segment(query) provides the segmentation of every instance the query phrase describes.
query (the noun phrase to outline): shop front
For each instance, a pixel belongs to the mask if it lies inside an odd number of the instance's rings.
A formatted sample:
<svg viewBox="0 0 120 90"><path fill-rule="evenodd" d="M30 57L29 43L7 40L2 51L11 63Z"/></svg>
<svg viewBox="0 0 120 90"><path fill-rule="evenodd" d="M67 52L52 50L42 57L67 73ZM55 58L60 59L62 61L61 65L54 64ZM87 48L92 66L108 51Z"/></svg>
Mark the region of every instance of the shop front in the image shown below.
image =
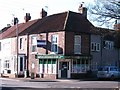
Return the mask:
<svg viewBox="0 0 120 90"><path fill-rule="evenodd" d="M90 57L80 56L72 56L56 55L37 55L37 59L39 60L39 74L41 78L55 78L53 79L62 78L75 78L77 74L77 77L79 77L79 75L85 73L89 70L90 70Z"/></svg>

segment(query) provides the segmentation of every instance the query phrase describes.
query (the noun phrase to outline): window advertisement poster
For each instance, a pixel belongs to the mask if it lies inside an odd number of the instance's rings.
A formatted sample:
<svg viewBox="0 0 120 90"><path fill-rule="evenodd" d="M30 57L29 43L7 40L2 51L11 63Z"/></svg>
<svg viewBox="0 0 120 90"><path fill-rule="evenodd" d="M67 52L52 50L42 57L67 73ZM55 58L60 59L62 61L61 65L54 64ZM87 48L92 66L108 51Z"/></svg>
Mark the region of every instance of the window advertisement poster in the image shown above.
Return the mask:
<svg viewBox="0 0 120 90"><path fill-rule="evenodd" d="M42 73L42 68L43 70L42 64L39 64L39 73Z"/></svg>
<svg viewBox="0 0 120 90"><path fill-rule="evenodd" d="M77 64L73 64L73 65L72 69L73 73L81 73L86 71L85 65L83 64L84 65L80 64L75 65Z"/></svg>
<svg viewBox="0 0 120 90"><path fill-rule="evenodd" d="M48 64L48 74L51 74L52 72L52 64Z"/></svg>
<svg viewBox="0 0 120 90"><path fill-rule="evenodd" d="M53 74L56 74L56 64L52 64L53 68L52 67L53 71Z"/></svg>

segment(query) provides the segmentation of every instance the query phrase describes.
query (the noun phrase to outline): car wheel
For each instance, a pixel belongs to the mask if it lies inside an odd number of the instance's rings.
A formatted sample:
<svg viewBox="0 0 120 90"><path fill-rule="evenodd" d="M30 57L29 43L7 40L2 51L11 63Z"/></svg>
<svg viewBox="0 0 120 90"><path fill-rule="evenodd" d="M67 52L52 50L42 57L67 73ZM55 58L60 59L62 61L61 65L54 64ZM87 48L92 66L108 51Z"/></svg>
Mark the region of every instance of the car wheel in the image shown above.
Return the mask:
<svg viewBox="0 0 120 90"><path fill-rule="evenodd" d="M114 80L115 79L113 74L111 77L111 80Z"/></svg>

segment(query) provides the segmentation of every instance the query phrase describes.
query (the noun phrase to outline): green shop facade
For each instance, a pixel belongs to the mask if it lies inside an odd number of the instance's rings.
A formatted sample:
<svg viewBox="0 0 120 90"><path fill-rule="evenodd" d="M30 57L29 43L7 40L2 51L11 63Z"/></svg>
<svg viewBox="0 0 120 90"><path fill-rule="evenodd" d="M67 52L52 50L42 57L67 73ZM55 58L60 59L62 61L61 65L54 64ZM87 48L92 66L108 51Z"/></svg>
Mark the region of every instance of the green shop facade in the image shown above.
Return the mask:
<svg viewBox="0 0 120 90"><path fill-rule="evenodd" d="M54 55L36 55L36 59L40 60L39 61L39 74L41 78L55 78L53 79L62 78L81 78L82 74L84 76L87 72L88 71L90 70L91 62L91 56L68 56L60 55L56 55L52 54Z"/></svg>

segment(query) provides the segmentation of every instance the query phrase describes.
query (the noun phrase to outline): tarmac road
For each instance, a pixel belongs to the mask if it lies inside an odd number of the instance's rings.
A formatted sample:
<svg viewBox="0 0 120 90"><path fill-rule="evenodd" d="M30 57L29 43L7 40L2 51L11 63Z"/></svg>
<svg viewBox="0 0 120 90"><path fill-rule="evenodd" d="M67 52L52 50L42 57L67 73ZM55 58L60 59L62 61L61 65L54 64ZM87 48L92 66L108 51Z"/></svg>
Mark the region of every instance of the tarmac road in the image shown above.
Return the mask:
<svg viewBox="0 0 120 90"><path fill-rule="evenodd" d="M73 80L60 80L62 79L58 80L32 80L28 79L30 80L14 79L4 78L0 78L0 87L2 87L2 90L68 90L66 89L71 90L118 90L119 85L120 86L118 81L96 81L98 80L90 81L91 80L87 81Z"/></svg>

